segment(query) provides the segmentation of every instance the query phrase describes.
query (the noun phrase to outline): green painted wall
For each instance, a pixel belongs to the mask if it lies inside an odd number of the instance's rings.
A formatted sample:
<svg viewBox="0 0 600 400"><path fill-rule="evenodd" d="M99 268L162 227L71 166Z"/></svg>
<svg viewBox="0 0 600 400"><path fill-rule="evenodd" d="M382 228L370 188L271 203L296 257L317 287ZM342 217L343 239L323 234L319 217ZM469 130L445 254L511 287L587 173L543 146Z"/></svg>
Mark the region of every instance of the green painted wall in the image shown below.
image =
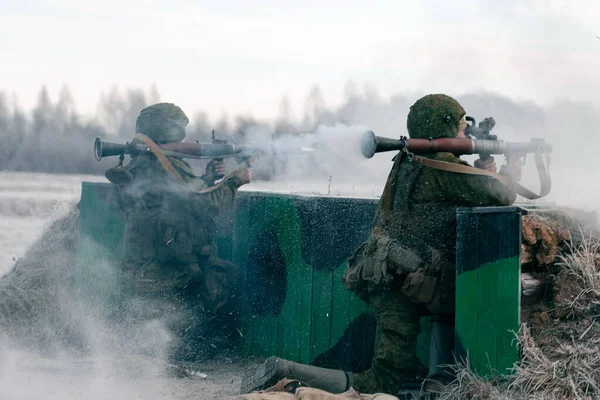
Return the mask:
<svg viewBox="0 0 600 400"><path fill-rule="evenodd" d="M368 306L346 289L341 281L346 260L368 236L377 200L333 197L300 196L253 192L240 192L234 209L224 213L217 219L217 242L220 256L237 264L242 274L242 331L244 348L248 355L261 356L275 355L306 363L336 344L352 320L369 310ZM483 374L488 374L487 363L495 370L504 371L518 356L510 330L518 331L519 299L519 285L520 217L517 208L464 209L457 215L459 227L457 264L457 349L462 356L468 353L475 369ZM78 249L77 288L85 300L109 314L114 299L120 295L120 278L117 263L122 254L123 217L115 187L109 184L83 182L82 189ZM419 356L426 365L429 357L429 326L426 317L422 322L423 332L419 339ZM360 352L367 352L372 343L366 342Z"/></svg>
<svg viewBox="0 0 600 400"><path fill-rule="evenodd" d="M516 207L499 207L492 208L460 209L457 216L457 261L456 290L457 294L456 307L456 352L459 357L468 357L471 368L481 376L490 376L507 373L520 358L515 334L520 328L520 285L521 215L522 210Z"/></svg>
<svg viewBox="0 0 600 400"><path fill-rule="evenodd" d="M76 292L86 303L105 315L110 314L117 299L121 294L121 276L118 264L123 252L121 239L123 234L124 221L116 190L109 184L103 184L83 182L79 208L79 216L77 248L77 263L74 276Z"/></svg>
<svg viewBox="0 0 600 400"><path fill-rule="evenodd" d="M244 316L242 330L246 336L245 347L249 354L268 356L273 354L290 359L308 363L314 356L328 349L340 338L351 320L368 310L368 306L346 289L341 281L346 260L366 236L374 204L353 199L336 199L337 212L332 210L333 202L323 198L259 194L240 197L237 206L234 242L234 262L242 268L244 280Z"/></svg>
<svg viewBox="0 0 600 400"><path fill-rule="evenodd" d="M376 200L366 200L279 195L266 193L240 192L234 209L224 213L217 220L217 244L220 256L236 263L242 273L243 307L241 332L244 336L244 348L248 355L268 356L273 354L308 363L311 358L328 349L340 338L352 319L369 309L367 305L345 289L341 281L345 261L367 236ZM120 278L118 263L123 251L121 244L124 222L116 188L110 184L84 182L82 186L78 243L77 249L76 288L86 302L109 315L113 302L120 294Z"/></svg>

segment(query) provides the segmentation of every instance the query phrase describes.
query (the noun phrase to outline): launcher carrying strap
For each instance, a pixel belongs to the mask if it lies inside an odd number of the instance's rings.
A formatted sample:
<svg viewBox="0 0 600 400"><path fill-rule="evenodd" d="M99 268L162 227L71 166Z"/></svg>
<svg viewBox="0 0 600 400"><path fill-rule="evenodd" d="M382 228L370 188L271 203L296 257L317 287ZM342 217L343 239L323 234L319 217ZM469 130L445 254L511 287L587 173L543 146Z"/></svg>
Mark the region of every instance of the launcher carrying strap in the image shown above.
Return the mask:
<svg viewBox="0 0 600 400"><path fill-rule="evenodd" d="M428 167L444 171L451 172L474 175L482 175L491 177L500 181L511 190L525 198L531 200L542 198L548 195L551 189L551 183L548 166L549 164L549 156L546 152L547 163L544 162L541 151L535 151L535 161L540 182L540 193L537 194L519 184L518 182L514 182L504 176L485 170L465 165L441 161L434 160L418 156L412 155L411 160Z"/></svg>
<svg viewBox="0 0 600 400"><path fill-rule="evenodd" d="M141 141L147 146L157 159L165 171L175 182L180 183L185 183L184 179L183 179L179 173L165 155L158 145L150 138L143 134L139 133L135 135L135 139L139 139Z"/></svg>
<svg viewBox="0 0 600 400"><path fill-rule="evenodd" d="M134 138L141 140L150 150L156 157L161 165L170 177L177 183L186 183L179 173L165 155L159 146L150 138L142 134L136 134ZM236 171L235 170L227 174L218 184L196 191L199 193L209 193L219 188L222 184L230 179L234 176ZM245 165L250 166L256 159L259 156L255 153L246 160Z"/></svg>

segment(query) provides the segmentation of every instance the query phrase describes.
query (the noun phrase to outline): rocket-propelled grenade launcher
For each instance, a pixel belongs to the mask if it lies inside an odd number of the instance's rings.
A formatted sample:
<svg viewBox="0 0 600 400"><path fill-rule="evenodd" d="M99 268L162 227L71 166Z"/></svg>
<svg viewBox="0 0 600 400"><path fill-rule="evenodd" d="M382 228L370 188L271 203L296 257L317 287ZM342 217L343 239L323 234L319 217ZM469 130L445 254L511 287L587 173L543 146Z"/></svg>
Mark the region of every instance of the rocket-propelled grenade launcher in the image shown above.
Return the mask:
<svg viewBox="0 0 600 400"><path fill-rule="evenodd" d="M541 184L540 194L536 195L526 189L519 189L518 193L529 199L535 199L543 197L549 193L551 184L547 162L545 165L542 154L548 159L553 147L543 139L537 138L532 139L528 142L509 142L497 139L497 136L489 134L496 122L492 118L487 118L475 128L475 120L471 117L466 117L466 121L472 121L473 125L468 125L465 131L465 138L435 138L426 139L401 137L397 139L376 136L372 131L365 132L361 142L361 150L364 158L371 158L377 153L392 151L401 151L407 153L411 158L415 155L431 154L441 152L453 153L457 156L463 155L478 154L484 161L494 154L504 154L508 163L516 159L524 158L533 152ZM440 166L438 162L417 157L421 163L441 169L456 170L461 167ZM476 171L472 169L470 173L487 174L487 172ZM495 175L498 179L503 178Z"/></svg>
<svg viewBox="0 0 600 400"><path fill-rule="evenodd" d="M129 182L131 178L128 172L123 170L122 163L126 154L134 157L140 155L154 155L162 165L165 170L175 181L182 182L182 179L165 156L181 158L206 159L212 159L221 160L225 158L235 158L238 164L236 169L251 167L257 159L263 156L278 156L294 154L312 153L314 149L305 147L291 146L287 148L278 148L272 143L258 143L254 147L241 146L219 139L215 139L213 130L213 138L212 143L188 142L155 143L152 139L142 134L136 134L134 140L123 144L104 141L100 138L96 138L94 144L94 155L97 161L101 161L104 157L119 156L119 163L117 167L108 170L105 174L111 182ZM235 169L226 176L217 176L215 180L227 179L235 174Z"/></svg>
<svg viewBox="0 0 600 400"><path fill-rule="evenodd" d="M440 152L448 152L457 155L480 154L480 155L503 154L508 156L513 155L524 155L541 150L546 153L550 153L553 147L542 139L531 139L530 143L524 142L506 142L502 140L478 140L470 138L449 138L427 139L413 139L405 138L395 139L376 136L371 130L364 134L361 145L362 149L362 153L365 158L371 158L376 153L392 151L407 151L414 154L430 154Z"/></svg>
<svg viewBox="0 0 600 400"><path fill-rule="evenodd" d="M553 147L542 139L531 139L529 143L515 142L506 142L502 140L497 140L497 135L492 135L491 131L495 125L495 121L492 117L486 118L476 127L474 118L467 115L466 120L473 123L467 126L465 133L466 138L411 139L404 137L394 139L376 136L372 131L366 132L361 142L362 154L367 158L371 158L375 153L391 151L407 151L414 154L430 154L438 152L448 152L458 155L479 154L481 159L485 161L491 154L504 154L509 159L515 156L522 157L530 153L540 152L545 153L551 153Z"/></svg>
<svg viewBox="0 0 600 400"><path fill-rule="evenodd" d="M189 158L218 158L237 156L241 155L252 149L250 149L230 143L210 143L188 142L171 142L157 145L165 155ZM97 161L100 161L103 157L118 156L124 154L135 155L137 154L150 153L150 149L145 144L129 142L125 144L114 143L102 141L100 138L96 138L94 145L94 154Z"/></svg>
<svg viewBox="0 0 600 400"><path fill-rule="evenodd" d="M278 149L263 143L253 147L245 146L241 146L222 140L215 140L211 143L193 142L176 142L157 144L157 146L164 155L185 158L204 159L245 158L258 153L275 155L312 153L314 148L288 146L289 148ZM94 145L94 154L97 161L99 161L103 158L113 156L146 154L151 154L153 150L147 145L142 143L130 142L123 144L106 142L96 137Z"/></svg>

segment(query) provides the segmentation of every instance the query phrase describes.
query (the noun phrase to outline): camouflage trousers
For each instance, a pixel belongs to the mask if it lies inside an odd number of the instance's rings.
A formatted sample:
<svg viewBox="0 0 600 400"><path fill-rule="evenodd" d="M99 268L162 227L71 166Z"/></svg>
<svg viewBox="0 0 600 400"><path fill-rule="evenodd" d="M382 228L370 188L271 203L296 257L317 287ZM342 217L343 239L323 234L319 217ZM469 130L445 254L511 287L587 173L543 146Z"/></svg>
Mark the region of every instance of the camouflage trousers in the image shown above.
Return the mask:
<svg viewBox="0 0 600 400"><path fill-rule="evenodd" d="M218 310L229 300L235 291L234 288L237 283L238 275L238 268L232 263L216 257L212 257L202 263L194 263L179 265L164 264L157 262L147 262L140 265L133 263L125 263L122 268L124 275L126 292L135 296L163 298L174 294L180 297L203 303L205 308L211 310Z"/></svg>
<svg viewBox="0 0 600 400"><path fill-rule="evenodd" d="M235 329L239 320L237 309L238 300L237 279L238 273L235 265L222 259L212 258L205 263L174 267L169 271L169 266L158 266L154 264L138 266L137 270L145 273L135 273L131 265L124 267L127 282L121 309L123 318L128 325L140 327L152 321L165 329L171 339L169 357L173 362L182 361L199 361L212 357L217 351L234 346L237 335Z"/></svg>
<svg viewBox="0 0 600 400"><path fill-rule="evenodd" d="M420 317L432 314L425 306L416 304L400 290L394 289L369 294L369 301L376 318L376 330L374 356L372 361L371 368L362 373L353 375L353 387L358 391L364 393L386 393L395 395L401 389L420 384L420 380L426 376L426 372L416 353L417 337L420 332Z"/></svg>

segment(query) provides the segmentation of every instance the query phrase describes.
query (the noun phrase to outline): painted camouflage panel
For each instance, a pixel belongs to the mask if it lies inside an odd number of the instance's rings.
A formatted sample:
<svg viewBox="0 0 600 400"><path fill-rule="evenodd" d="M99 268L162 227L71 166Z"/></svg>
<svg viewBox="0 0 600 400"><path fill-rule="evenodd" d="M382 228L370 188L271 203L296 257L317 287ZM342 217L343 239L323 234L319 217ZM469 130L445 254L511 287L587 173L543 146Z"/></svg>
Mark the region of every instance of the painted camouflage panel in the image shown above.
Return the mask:
<svg viewBox="0 0 600 400"><path fill-rule="evenodd" d="M457 214L457 245L456 298L456 354L459 359L464 359L467 355L471 368L478 374L485 377L508 374L519 358L516 336L520 326L520 287L521 215L525 211L517 207L495 207L491 208L460 208Z"/></svg>
<svg viewBox="0 0 600 400"><path fill-rule="evenodd" d="M377 203L374 199L293 196L264 193L238 192L235 210L227 210L216 218L217 231L216 240L220 256L224 259L236 262L240 268L245 301L243 305L242 329L245 350L248 355L265 356L274 354L303 362L307 362L336 344L353 319L370 312L367 305L346 289L341 280L348 256L363 242L368 234ZM78 248L77 287L87 301L109 313L120 293L118 262L122 255L123 216L115 188L112 184L83 182L80 206L80 227ZM424 363L428 357L426 332L419 340ZM364 340L364 347L355 350L368 355L372 344ZM427 332L427 321L423 320L423 329Z"/></svg>
<svg viewBox="0 0 600 400"><path fill-rule="evenodd" d="M263 356L275 355L306 363L335 345L355 318L370 312L368 306L345 288L341 280L347 258L368 236L378 200L331 197L285 195L238 191L235 209L225 211L216 219L217 229L216 239L220 256L237 264L241 272L243 295L241 331L246 355ZM80 225L78 249L77 288L88 301L104 306L105 312L110 312L110 306L119 295L119 272L116 266L122 252L123 217L114 185L83 182L80 206ZM456 320L463 350L468 349L471 358L488 356L465 333L472 321ZM428 319L422 319L423 332L418 341L420 359L427 365L428 356ZM489 288L499 277L497 259L491 261L491 277L480 276ZM496 285L506 285L505 296L518 298L519 288L505 279ZM475 292L470 288L458 292L457 301L468 301ZM468 279L466 274L456 283L471 288L482 284ZM513 305L487 303L489 307L511 309L518 314L518 302ZM496 240L498 246L503 242L479 229L476 237ZM364 343L365 348L353 349L359 352L367 352L372 343ZM479 335L487 329L498 329L480 324ZM477 243L470 239L460 238L463 243ZM497 225L491 224L488 229L498 232ZM509 256L502 261L513 266ZM487 271L487 265L472 270ZM514 214L507 211L508 224ZM516 271L512 279L519 279Z"/></svg>

